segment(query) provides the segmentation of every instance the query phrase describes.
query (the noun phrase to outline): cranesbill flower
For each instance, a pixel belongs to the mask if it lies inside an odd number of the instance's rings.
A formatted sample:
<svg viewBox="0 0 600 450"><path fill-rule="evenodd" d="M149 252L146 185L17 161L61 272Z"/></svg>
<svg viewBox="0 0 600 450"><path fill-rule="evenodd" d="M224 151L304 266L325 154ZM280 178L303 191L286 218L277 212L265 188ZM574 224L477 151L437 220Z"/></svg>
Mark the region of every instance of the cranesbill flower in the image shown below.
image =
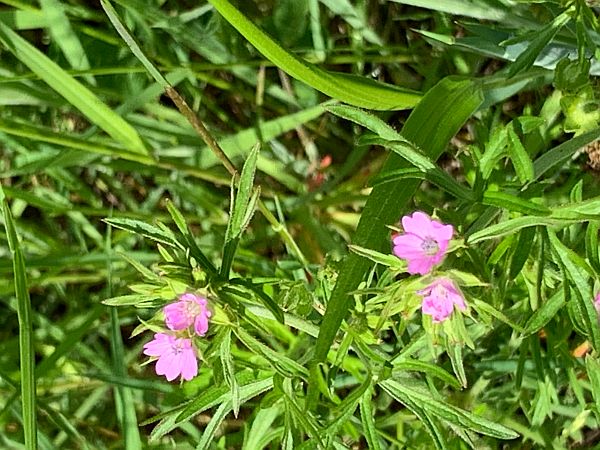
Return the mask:
<svg viewBox="0 0 600 450"><path fill-rule="evenodd" d="M455 304L458 309L465 311L466 305L463 296L451 280L444 278L438 278L426 288L416 292L423 297L422 306L422 313L432 316L433 322L436 323L443 322L452 314Z"/></svg>
<svg viewBox="0 0 600 450"><path fill-rule="evenodd" d="M168 381L172 381L180 375L183 380L190 380L196 376L198 372L198 365L195 351L192 345L191 339L183 338L179 338L163 333L156 333L153 340L145 344L143 354L150 356L158 357L155 369L157 375L164 375Z"/></svg>
<svg viewBox="0 0 600 450"><path fill-rule="evenodd" d="M431 219L427 214L417 211L412 214L412 216L407 215L402 218L402 224L404 233L393 238L393 253L400 258L407 260L408 264L407 270L411 274L419 274L424 275L430 272L433 266L441 262L444 256L454 231L452 225L447 225Z"/></svg>
<svg viewBox="0 0 600 450"><path fill-rule="evenodd" d="M179 300L164 307L163 310L165 317L165 322L168 328L175 331L184 330L193 325L197 335L204 336L208 330L208 320L212 314L208 308L206 298L190 293L185 293L179 297Z"/></svg>

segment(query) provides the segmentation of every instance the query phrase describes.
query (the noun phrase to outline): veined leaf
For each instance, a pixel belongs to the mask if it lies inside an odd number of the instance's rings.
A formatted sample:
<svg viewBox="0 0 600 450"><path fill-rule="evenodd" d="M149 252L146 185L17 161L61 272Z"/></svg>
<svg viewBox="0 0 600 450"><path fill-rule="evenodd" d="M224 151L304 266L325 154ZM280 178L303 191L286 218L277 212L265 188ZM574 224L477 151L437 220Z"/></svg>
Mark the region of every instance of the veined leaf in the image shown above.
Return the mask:
<svg viewBox="0 0 600 450"><path fill-rule="evenodd" d="M500 439L513 439L519 436L514 431L500 424L443 402L432 397L430 393L404 383L393 380L385 380L379 384L385 391L400 402L403 403L408 400L420 405L427 412L443 420L462 428Z"/></svg>

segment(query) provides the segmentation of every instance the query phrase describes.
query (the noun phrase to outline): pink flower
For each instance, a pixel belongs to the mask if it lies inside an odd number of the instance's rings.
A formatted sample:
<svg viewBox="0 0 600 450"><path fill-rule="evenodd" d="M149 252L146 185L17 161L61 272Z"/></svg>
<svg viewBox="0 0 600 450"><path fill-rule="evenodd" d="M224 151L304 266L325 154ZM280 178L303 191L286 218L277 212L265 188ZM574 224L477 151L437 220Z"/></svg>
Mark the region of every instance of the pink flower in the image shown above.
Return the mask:
<svg viewBox="0 0 600 450"><path fill-rule="evenodd" d="M452 225L446 225L432 219L425 213L418 211L409 216L403 216L402 222L404 233L393 238L393 253L400 258L407 260L408 264L408 272L411 274L419 274L424 275L430 272L433 266L441 262L444 256L454 231Z"/></svg>
<svg viewBox="0 0 600 450"><path fill-rule="evenodd" d="M465 311L466 305L463 296L451 280L444 278L437 279L426 288L416 292L423 297L422 308L423 314L431 315L434 323L444 322L452 313L455 305L461 310Z"/></svg>
<svg viewBox="0 0 600 450"><path fill-rule="evenodd" d="M172 330L177 331L186 329L193 324L197 335L204 336L208 330L208 320L212 314L207 307L207 299L191 293L187 293L180 296L178 301L165 306L163 310L167 327Z"/></svg>
<svg viewBox="0 0 600 450"><path fill-rule="evenodd" d="M600 315L600 292L598 293L597 293L595 297L594 304L596 310L599 315Z"/></svg>
<svg viewBox="0 0 600 450"><path fill-rule="evenodd" d="M190 380L196 376L198 372L198 365L195 350L193 349L191 339L183 338L179 338L163 333L156 333L153 340L144 345L144 353L145 355L158 357L155 369L157 375L165 375L168 381L173 381L179 374L183 380Z"/></svg>

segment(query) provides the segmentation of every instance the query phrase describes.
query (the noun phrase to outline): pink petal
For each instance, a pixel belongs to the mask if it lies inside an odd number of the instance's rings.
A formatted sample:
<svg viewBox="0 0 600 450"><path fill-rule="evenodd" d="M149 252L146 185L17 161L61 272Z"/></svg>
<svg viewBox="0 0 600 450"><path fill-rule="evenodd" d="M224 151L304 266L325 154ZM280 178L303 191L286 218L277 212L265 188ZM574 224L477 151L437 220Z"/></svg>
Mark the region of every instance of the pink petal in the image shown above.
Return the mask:
<svg viewBox="0 0 600 450"><path fill-rule="evenodd" d="M174 338L173 337L163 333L156 333L153 340L145 344L143 353L148 356L160 356L166 353L171 351L172 346L174 342Z"/></svg>
<svg viewBox="0 0 600 450"><path fill-rule="evenodd" d="M426 214L420 211L416 211L410 216L404 216L402 219L402 223L405 233L413 234L423 239L424 239L431 234L432 230L430 217Z"/></svg>
<svg viewBox="0 0 600 450"><path fill-rule="evenodd" d="M186 302L182 301L179 301L165 306L163 310L165 317L165 322L168 328L172 330L182 330L190 326L193 322L193 318L190 318L187 313L187 309Z"/></svg>
<svg viewBox="0 0 600 450"><path fill-rule="evenodd" d="M191 380L197 375L198 371L198 364L194 350L190 349L182 352L181 357L181 377L185 380Z"/></svg>
<svg viewBox="0 0 600 450"><path fill-rule="evenodd" d="M195 332L200 336L204 336L208 330L208 318L209 316L205 313L206 314L201 314L197 316L196 317L194 325Z"/></svg>
<svg viewBox="0 0 600 450"><path fill-rule="evenodd" d="M417 274L424 275L429 273L434 264L433 260L427 257L423 257L423 255L419 255L421 257L413 259L409 261L407 269L408 273L413 274Z"/></svg>
<svg viewBox="0 0 600 450"><path fill-rule="evenodd" d="M455 305L459 310L466 310L466 305L463 296L451 280L444 278L438 278L426 288L416 293L425 296L422 303L422 312L432 316L434 322L440 322L446 320L452 313Z"/></svg>
<svg viewBox="0 0 600 450"><path fill-rule="evenodd" d="M168 381L172 381L174 379L179 375L180 371L180 367L179 363L178 358L174 353L167 353L159 358L156 365L155 370L158 375L165 375Z"/></svg>
<svg viewBox="0 0 600 450"><path fill-rule="evenodd" d="M183 293L179 298L180 301L196 301L201 298L192 293Z"/></svg>
<svg viewBox="0 0 600 450"><path fill-rule="evenodd" d="M395 245L393 250L395 255L401 258L412 258L417 257L423 255L423 250L421 246L423 240L416 236L411 234L405 234L395 238L394 243Z"/></svg>
<svg viewBox="0 0 600 450"><path fill-rule="evenodd" d="M433 237L436 241L440 242L445 241L450 241L452 238L454 233L454 229L452 225L445 225L441 223L436 221L432 221L432 233L431 237Z"/></svg>

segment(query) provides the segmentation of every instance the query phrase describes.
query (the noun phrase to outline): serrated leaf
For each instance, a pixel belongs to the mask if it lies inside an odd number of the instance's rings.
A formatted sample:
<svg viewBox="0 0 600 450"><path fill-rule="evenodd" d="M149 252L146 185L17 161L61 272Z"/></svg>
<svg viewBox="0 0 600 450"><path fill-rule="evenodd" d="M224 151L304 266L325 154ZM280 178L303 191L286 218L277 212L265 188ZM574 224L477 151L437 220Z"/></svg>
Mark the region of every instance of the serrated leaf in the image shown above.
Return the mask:
<svg viewBox="0 0 600 450"><path fill-rule="evenodd" d="M160 228L135 219L117 218L108 218L103 221L117 228L136 234L143 236L152 240L175 248L179 248L183 249L183 247L176 239L173 233Z"/></svg>
<svg viewBox="0 0 600 450"><path fill-rule="evenodd" d="M235 375L234 364L231 352L231 330L227 329L224 333L224 336L219 347L219 351L224 378L231 391L231 401L234 415L237 419L239 412L240 401L239 388Z"/></svg>
<svg viewBox="0 0 600 450"><path fill-rule="evenodd" d="M569 22L571 16L566 12L563 13L554 18L552 22L540 30L536 30L532 35L533 37L529 43L528 41L526 48L509 67L508 74L511 77L524 70L532 66L542 51L553 39L561 28Z"/></svg>
<svg viewBox="0 0 600 450"><path fill-rule="evenodd" d="M370 450L380 450L381 448L379 440L379 436L376 429L372 405L373 389L370 388L365 391L360 400L359 404L361 421L363 428L363 432L367 445Z"/></svg>
<svg viewBox="0 0 600 450"><path fill-rule="evenodd" d="M505 192L493 191L488 190L483 194L482 204L493 206L524 214L543 216L549 215L551 212L550 208L518 197L518 196Z"/></svg>
<svg viewBox="0 0 600 450"><path fill-rule="evenodd" d="M385 254L378 252L374 250L367 249L356 245L349 245L349 249L353 252L370 260L374 262L393 269L404 271L406 271L407 263L403 260L393 255L389 254Z"/></svg>
<svg viewBox="0 0 600 450"><path fill-rule="evenodd" d="M519 436L516 432L498 423L489 420L449 404L433 398L430 393L399 382L394 380L385 380L379 384L386 392L399 401L403 403L406 398L421 406L428 413L443 420L462 428L482 434L500 439L513 439Z"/></svg>
<svg viewBox="0 0 600 450"><path fill-rule="evenodd" d="M521 183L525 183L532 180L534 176L534 171L533 164L528 154L516 133L512 124L507 127L507 143L508 141L507 149L518 177Z"/></svg>
<svg viewBox="0 0 600 450"><path fill-rule="evenodd" d="M574 301L578 307L578 311L581 316L587 336L596 350L600 349L600 329L598 321L598 315L594 305L589 284L590 270L586 265L585 261L560 241L554 232L548 230L548 234L553 253L554 253L563 267L565 272L573 286L576 293Z"/></svg>

